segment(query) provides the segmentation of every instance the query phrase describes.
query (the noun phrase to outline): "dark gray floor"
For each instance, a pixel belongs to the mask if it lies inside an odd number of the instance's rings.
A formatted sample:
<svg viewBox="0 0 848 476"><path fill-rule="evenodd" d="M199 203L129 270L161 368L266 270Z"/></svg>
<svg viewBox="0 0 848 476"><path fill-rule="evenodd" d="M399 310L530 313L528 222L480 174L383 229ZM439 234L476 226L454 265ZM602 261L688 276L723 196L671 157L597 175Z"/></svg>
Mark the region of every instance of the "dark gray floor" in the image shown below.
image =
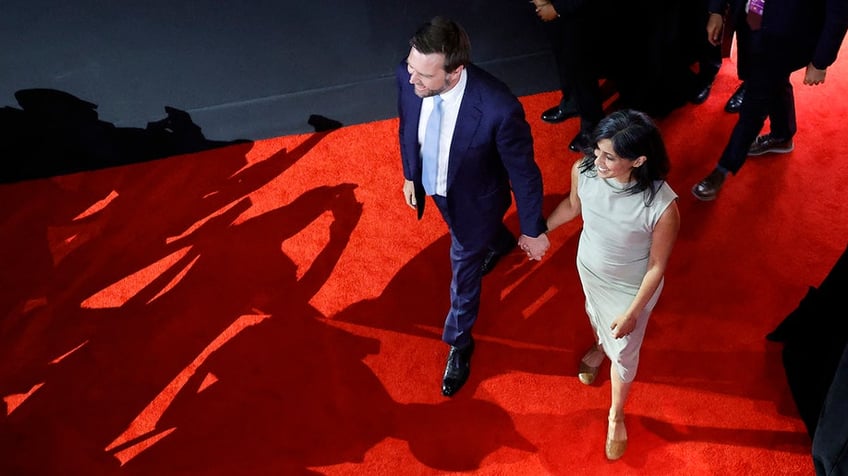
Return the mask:
<svg viewBox="0 0 848 476"><path fill-rule="evenodd" d="M306 121L314 113L348 125L396 116L393 68L408 52L406 40L419 24L437 13L449 16L464 24L473 41L474 60L505 80L520 95L556 89L556 76L546 40L530 3L522 0L401 2L384 0L248 1L236 2L161 0L126 2L34 0L4 0L0 22L0 105L20 109L15 92L37 87L58 90L95 105L99 120L121 128L142 128L165 117L165 105L187 112L206 138L227 141L237 139L253 140L314 130Z"/></svg>

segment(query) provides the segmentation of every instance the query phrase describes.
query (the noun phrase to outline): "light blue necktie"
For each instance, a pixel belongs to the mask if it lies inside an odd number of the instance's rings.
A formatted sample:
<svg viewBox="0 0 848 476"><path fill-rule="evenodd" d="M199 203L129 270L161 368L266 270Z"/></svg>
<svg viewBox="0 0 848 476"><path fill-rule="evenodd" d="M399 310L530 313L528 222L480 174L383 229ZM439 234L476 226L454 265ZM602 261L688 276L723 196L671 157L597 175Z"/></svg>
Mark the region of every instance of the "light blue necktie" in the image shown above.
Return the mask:
<svg viewBox="0 0 848 476"><path fill-rule="evenodd" d="M436 193L436 186L438 171L438 164L440 127L442 114L441 105L443 100L438 94L434 98L434 106L427 123L424 136L424 141L421 151L423 162L423 168L422 179L424 188L427 195L432 195Z"/></svg>

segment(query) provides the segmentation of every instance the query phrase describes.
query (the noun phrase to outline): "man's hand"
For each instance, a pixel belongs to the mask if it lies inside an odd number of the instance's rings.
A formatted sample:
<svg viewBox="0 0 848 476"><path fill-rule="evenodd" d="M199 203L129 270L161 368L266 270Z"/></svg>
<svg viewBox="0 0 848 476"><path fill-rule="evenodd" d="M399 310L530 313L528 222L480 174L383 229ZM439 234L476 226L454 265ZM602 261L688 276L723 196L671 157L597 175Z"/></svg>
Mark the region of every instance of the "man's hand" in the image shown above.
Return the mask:
<svg viewBox="0 0 848 476"><path fill-rule="evenodd" d="M724 19L722 15L717 13L711 13L708 20L706 28L708 41L715 46L719 45L721 42L724 23Z"/></svg>
<svg viewBox="0 0 848 476"><path fill-rule="evenodd" d="M414 185L413 181L409 180L405 180L403 186L403 190L404 198L408 206L414 209L418 208L417 207L417 202L416 202Z"/></svg>
<svg viewBox="0 0 848 476"><path fill-rule="evenodd" d="M543 233L534 238L523 234L519 237L518 244L520 248L525 252L530 260L541 260L541 259L550 247L550 243L547 234Z"/></svg>
<svg viewBox="0 0 848 476"><path fill-rule="evenodd" d="M806 85L814 85L823 84L825 81L826 73L826 69L819 69L814 66L811 62L806 69L805 76L803 82Z"/></svg>
<svg viewBox="0 0 848 476"><path fill-rule="evenodd" d="M537 15L541 20L546 22L551 21L559 17L559 15L555 8L550 2L549 0L531 0L531 2L535 7L535 11Z"/></svg>

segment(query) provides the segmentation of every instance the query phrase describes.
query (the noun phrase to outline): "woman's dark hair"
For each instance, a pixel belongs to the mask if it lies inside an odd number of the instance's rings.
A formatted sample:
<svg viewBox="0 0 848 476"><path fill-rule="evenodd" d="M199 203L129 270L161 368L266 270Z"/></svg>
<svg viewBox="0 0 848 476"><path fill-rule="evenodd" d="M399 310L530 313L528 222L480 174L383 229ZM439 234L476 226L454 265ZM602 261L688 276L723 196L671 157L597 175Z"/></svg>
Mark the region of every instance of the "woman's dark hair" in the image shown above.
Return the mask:
<svg viewBox="0 0 848 476"><path fill-rule="evenodd" d="M654 182L666 180L670 169L670 161L659 130L652 119L645 113L630 109L626 109L612 113L600 121L592 135L592 142L595 148L600 140L609 139L616 154L623 159L634 161L643 155L647 158L641 166L631 169L631 176L636 182L625 190L628 194L646 193L645 200L646 205L650 205L657 191ZM593 170L595 158L593 154L587 154L579 166L580 173Z"/></svg>
<svg viewBox="0 0 848 476"><path fill-rule="evenodd" d="M424 55L428 54L441 53L445 55L444 70L449 73L455 71L457 67L470 63L471 46L469 37L463 28L453 21L442 17L435 17L420 27L409 41L409 45Z"/></svg>

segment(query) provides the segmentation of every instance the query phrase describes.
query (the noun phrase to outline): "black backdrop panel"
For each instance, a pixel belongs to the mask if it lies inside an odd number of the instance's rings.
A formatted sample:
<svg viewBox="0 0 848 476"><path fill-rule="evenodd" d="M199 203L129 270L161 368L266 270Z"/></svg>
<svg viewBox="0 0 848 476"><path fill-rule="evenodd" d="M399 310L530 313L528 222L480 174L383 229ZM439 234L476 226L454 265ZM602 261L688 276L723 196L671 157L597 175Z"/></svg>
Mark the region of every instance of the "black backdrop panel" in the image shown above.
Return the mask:
<svg viewBox="0 0 848 476"><path fill-rule="evenodd" d="M41 88L61 91L95 105L99 120L121 127L141 127L165 117L165 105L186 112L206 137L220 140L259 139L314 130L306 121L311 114L321 115L347 125L396 116L393 68L408 52L407 39L419 24L438 13L463 23L472 38L474 61L502 78L520 95L556 89L556 75L546 38L530 3L524 0L399 2L384 0L243 1L238 2L155 0L113 2L89 0L3 0L0 15L0 105L20 109L15 97L17 91Z"/></svg>

